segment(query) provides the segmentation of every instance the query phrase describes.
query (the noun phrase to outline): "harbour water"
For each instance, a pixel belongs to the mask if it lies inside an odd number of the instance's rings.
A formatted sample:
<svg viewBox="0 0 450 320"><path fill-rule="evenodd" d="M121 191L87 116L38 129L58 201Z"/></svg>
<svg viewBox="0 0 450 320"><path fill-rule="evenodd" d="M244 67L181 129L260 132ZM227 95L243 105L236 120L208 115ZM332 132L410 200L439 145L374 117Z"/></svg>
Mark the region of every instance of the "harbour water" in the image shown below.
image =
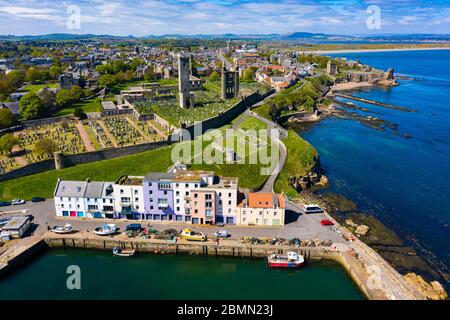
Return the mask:
<svg viewBox="0 0 450 320"><path fill-rule="evenodd" d="M114 257L112 253L99 251L52 249L17 271L0 280L0 299L150 299L154 300L171 299L260 299L264 300L281 299L365 299L341 265L330 261L311 262L300 270L271 270L266 267L264 260L235 258L177 255L157 255L143 254L128 258ZM69 290L66 284L68 277L67 268L72 265L80 266L81 274L81 290Z"/></svg>
<svg viewBox="0 0 450 320"><path fill-rule="evenodd" d="M362 62L384 70L394 68L397 73L414 79L408 80L400 80L400 86L391 88L372 88L352 92L353 95L418 110L412 113L388 109L359 102L354 103L375 113L357 111L357 113L374 116L398 125L398 132L390 130L381 131L365 126L357 121L329 118L300 134L318 149L321 156L321 162L330 181L332 192L344 195L358 204L361 211L373 213L383 222L407 240L408 244L418 249L420 254L445 276L449 274L450 258L450 184L450 50L431 50L423 51L345 53L334 55Z"/></svg>

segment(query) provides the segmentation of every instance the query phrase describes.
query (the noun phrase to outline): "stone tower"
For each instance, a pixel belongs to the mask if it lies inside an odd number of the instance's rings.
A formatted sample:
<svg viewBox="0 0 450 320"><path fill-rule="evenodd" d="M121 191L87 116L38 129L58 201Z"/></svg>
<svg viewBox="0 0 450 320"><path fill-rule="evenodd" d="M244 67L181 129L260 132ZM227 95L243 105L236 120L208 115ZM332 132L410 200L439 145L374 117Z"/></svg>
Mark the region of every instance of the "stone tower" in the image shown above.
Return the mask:
<svg viewBox="0 0 450 320"><path fill-rule="evenodd" d="M239 94L239 71L238 66L235 71L227 71L225 64L222 71L221 84L222 84L221 89L221 98L225 100L225 99L229 99L238 98Z"/></svg>
<svg viewBox="0 0 450 320"><path fill-rule="evenodd" d="M190 57L185 57L180 54L178 58L178 62L179 66L178 68L179 78L179 90L180 108L190 108L191 106L190 91L191 93L190 86Z"/></svg>
<svg viewBox="0 0 450 320"><path fill-rule="evenodd" d="M332 76L336 75L338 73L336 64L332 62L332 60L330 59L327 64L327 73Z"/></svg>

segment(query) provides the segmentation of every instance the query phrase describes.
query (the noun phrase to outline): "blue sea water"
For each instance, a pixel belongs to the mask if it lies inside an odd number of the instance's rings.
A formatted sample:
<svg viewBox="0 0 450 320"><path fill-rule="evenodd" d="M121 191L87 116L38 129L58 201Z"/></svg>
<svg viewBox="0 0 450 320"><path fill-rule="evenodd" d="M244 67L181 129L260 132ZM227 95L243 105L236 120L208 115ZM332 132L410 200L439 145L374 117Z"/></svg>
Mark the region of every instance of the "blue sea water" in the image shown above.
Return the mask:
<svg viewBox="0 0 450 320"><path fill-rule="evenodd" d="M398 124L399 134L393 134L390 130L378 131L363 125L357 121L328 118L301 135L318 149L322 163L330 180L332 192L342 194L358 203L360 210L371 212L418 248L433 252L431 256L426 256L427 260L439 263L443 271L448 272L450 264L450 50L355 53L344 53L335 55L362 62L384 70L394 68L396 73L414 78L414 80L400 80L400 86L391 88L374 88L353 92L353 95L414 109L419 112L411 113L388 109L358 102L354 103L381 114L367 114ZM402 134L412 135L410 139L403 138Z"/></svg>

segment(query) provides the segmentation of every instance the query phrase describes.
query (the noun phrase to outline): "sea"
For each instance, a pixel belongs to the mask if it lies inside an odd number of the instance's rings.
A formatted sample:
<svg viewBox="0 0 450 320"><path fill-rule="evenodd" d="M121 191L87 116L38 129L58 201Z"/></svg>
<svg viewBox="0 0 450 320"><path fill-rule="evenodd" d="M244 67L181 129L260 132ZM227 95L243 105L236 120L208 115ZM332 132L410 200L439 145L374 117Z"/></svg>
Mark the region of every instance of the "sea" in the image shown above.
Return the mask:
<svg viewBox="0 0 450 320"><path fill-rule="evenodd" d="M376 130L357 121L330 117L305 132L300 132L301 136L315 146L320 154L322 164L330 181L330 191L344 196L358 204L360 211L371 213L402 237L407 243L417 249L420 255L445 277L448 277L450 264L450 50L413 51L360 52L332 54L332 56L356 60L383 70L394 68L396 76L402 76L397 87L384 88L378 87L352 91L352 95L416 110L418 112L406 112L353 101L357 105L368 110L355 112L361 114L370 115L398 125L396 130ZM341 99L345 103L351 100ZM443 284L448 288L449 282Z"/></svg>

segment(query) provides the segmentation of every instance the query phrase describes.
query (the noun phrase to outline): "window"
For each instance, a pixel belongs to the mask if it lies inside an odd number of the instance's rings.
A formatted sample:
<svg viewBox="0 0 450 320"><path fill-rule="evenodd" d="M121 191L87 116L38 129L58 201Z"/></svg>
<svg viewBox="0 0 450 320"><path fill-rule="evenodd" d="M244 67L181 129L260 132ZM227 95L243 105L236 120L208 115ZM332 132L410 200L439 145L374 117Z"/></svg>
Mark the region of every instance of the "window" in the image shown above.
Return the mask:
<svg viewBox="0 0 450 320"><path fill-rule="evenodd" d="M154 210L154 206L150 206L150 210Z"/></svg>
<svg viewBox="0 0 450 320"><path fill-rule="evenodd" d="M179 204L180 203L180 199L176 199L176 203Z"/></svg>
<svg viewBox="0 0 450 320"><path fill-rule="evenodd" d="M96 205L88 205L88 211L97 211L98 210L98 206Z"/></svg>
<svg viewBox="0 0 450 320"><path fill-rule="evenodd" d="M189 196L189 192L185 192L185 195L188 196Z"/></svg>
<svg viewBox="0 0 450 320"><path fill-rule="evenodd" d="M148 185L150 187L152 187L152 182L149 182Z"/></svg>
<svg viewBox="0 0 450 320"><path fill-rule="evenodd" d="M176 193L176 196L179 196L180 194L180 192L178 190Z"/></svg>
<svg viewBox="0 0 450 320"><path fill-rule="evenodd" d="M64 208L64 204L61 204L61 208Z"/></svg>
<svg viewBox="0 0 450 320"><path fill-rule="evenodd" d="M198 188L198 184L195 184L195 188Z"/></svg>
<svg viewBox="0 0 450 320"><path fill-rule="evenodd" d="M212 202L206 202L205 205L206 208L212 208Z"/></svg>
<svg viewBox="0 0 450 320"><path fill-rule="evenodd" d="M194 212L196 214L198 214L198 210L196 208Z"/></svg>
<svg viewBox="0 0 450 320"><path fill-rule="evenodd" d="M264 225L268 225L269 223L268 219L264 219Z"/></svg>
<svg viewBox="0 0 450 320"><path fill-rule="evenodd" d="M138 194L138 190L134 190L134 194L137 195Z"/></svg>
<svg viewBox="0 0 450 320"><path fill-rule="evenodd" d="M149 194L152 195L153 194L153 190L149 190Z"/></svg>
<svg viewBox="0 0 450 320"><path fill-rule="evenodd" d="M228 205L232 205L232 201L228 201Z"/></svg>
<svg viewBox="0 0 450 320"><path fill-rule="evenodd" d="M178 188L179 187L179 183L176 183L176 187Z"/></svg>
<svg viewBox="0 0 450 320"><path fill-rule="evenodd" d="M139 210L139 205L136 205L136 210Z"/></svg>
<svg viewBox="0 0 450 320"><path fill-rule="evenodd" d="M219 197L223 196L222 195L221 191L220 193L219 191Z"/></svg>
<svg viewBox="0 0 450 320"><path fill-rule="evenodd" d="M219 200L219 205L222 205L222 200Z"/></svg>
<svg viewBox="0 0 450 320"><path fill-rule="evenodd" d="M121 197L121 202L126 203L128 203L132 200L128 197Z"/></svg>
<svg viewBox="0 0 450 320"><path fill-rule="evenodd" d="M227 195L230 197L232 197L232 194L230 193Z"/></svg>
<svg viewBox="0 0 450 320"><path fill-rule="evenodd" d="M194 198L198 198L198 194L196 192L194 195Z"/></svg>
<svg viewBox="0 0 450 320"><path fill-rule="evenodd" d="M120 189L120 194L123 194L124 192L124 190L122 189Z"/></svg>
<svg viewBox="0 0 450 320"><path fill-rule="evenodd" d="M185 188L188 188L189 186L189 184L185 184Z"/></svg>
<svg viewBox="0 0 450 320"><path fill-rule="evenodd" d="M212 195L210 194L206 194L205 197L206 200L211 200L212 199Z"/></svg>
<svg viewBox="0 0 450 320"><path fill-rule="evenodd" d="M167 196L168 192L166 191L164 191L164 195Z"/></svg>
<svg viewBox="0 0 450 320"><path fill-rule="evenodd" d="M256 219L256 224L259 224L259 218Z"/></svg>
<svg viewBox="0 0 450 320"><path fill-rule="evenodd" d="M139 200L139 198L135 198L135 202L138 202Z"/></svg>
<svg viewBox="0 0 450 320"><path fill-rule="evenodd" d="M180 211L180 207L177 207L176 210L178 213Z"/></svg>
<svg viewBox="0 0 450 320"><path fill-rule="evenodd" d="M208 209L206 210L205 211L205 215L208 217L212 217L213 215L213 214L212 210Z"/></svg>
<svg viewBox="0 0 450 320"><path fill-rule="evenodd" d="M159 198L158 201L158 206L167 206L168 204L168 199L164 198Z"/></svg>
<svg viewBox="0 0 450 320"><path fill-rule="evenodd" d="M164 190L170 189L170 183L164 182L160 182L159 185L159 189Z"/></svg>

